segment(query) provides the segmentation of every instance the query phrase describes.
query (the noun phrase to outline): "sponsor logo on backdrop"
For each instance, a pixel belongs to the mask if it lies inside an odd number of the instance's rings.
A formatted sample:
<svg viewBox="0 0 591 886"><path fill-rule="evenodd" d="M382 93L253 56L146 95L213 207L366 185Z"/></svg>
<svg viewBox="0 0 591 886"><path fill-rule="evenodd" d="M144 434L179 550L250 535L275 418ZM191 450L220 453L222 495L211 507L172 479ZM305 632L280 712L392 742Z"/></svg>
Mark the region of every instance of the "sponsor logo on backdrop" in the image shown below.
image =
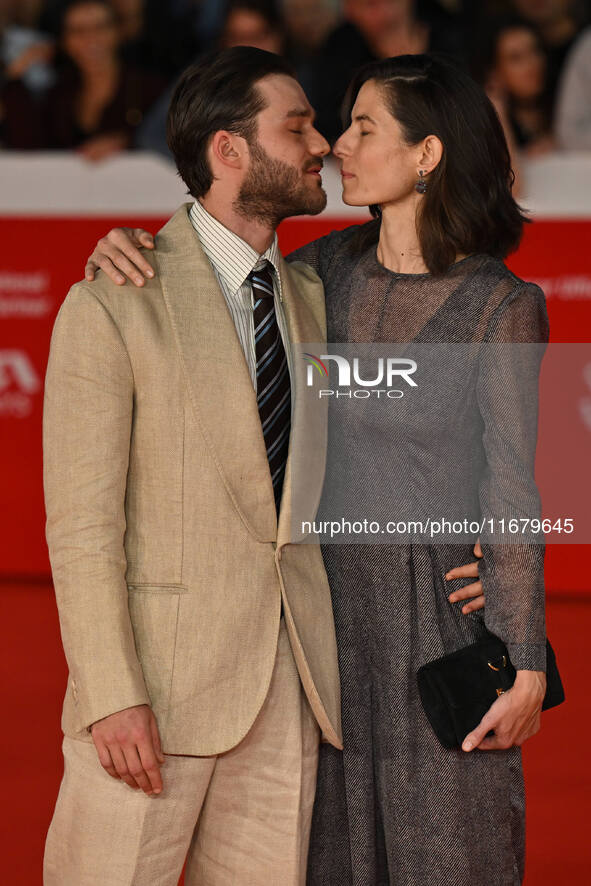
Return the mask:
<svg viewBox="0 0 591 886"><path fill-rule="evenodd" d="M572 300L579 300L584 301L591 300L591 276L583 274L569 274L560 276L545 278L536 278L535 281L542 289L547 299L554 298L567 301Z"/></svg>
<svg viewBox="0 0 591 886"><path fill-rule="evenodd" d="M27 353L21 350L0 350L0 417L25 418L29 416L32 410L34 397L41 388L41 382L33 365Z"/></svg>
<svg viewBox="0 0 591 886"><path fill-rule="evenodd" d="M15 318L41 318L47 316L52 308L52 300L50 294L50 277L46 271L8 271L2 270L0 274L0 318L4 319Z"/></svg>
<svg viewBox="0 0 591 886"><path fill-rule="evenodd" d="M367 399L371 397L381 399L401 399L408 387L417 388L417 383L411 377L417 369L417 364L413 359L399 358L377 358L373 367L360 370L359 357L354 357L351 361L341 355L327 354L316 355L304 352L303 358L307 363L307 387L314 387L315 370L322 379L327 378L329 374L327 363L332 360L337 369L336 388L318 390L319 399L326 398ZM394 383L406 385L405 389L394 388ZM352 387L352 379L354 384L360 387Z"/></svg>

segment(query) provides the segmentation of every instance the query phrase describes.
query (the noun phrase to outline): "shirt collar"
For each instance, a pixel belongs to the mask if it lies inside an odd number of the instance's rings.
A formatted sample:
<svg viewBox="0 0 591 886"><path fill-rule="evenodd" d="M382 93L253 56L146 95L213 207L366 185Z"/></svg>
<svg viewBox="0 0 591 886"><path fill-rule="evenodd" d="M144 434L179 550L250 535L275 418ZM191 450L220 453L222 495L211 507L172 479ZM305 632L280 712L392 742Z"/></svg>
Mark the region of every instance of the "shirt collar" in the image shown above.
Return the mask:
<svg viewBox="0 0 591 886"><path fill-rule="evenodd" d="M226 227L205 209L196 199L188 215L200 241L202 247L209 260L224 282L232 295L236 295L250 273L262 260L267 259L273 267L279 281L279 264L280 254L276 232L269 248L261 255L240 237Z"/></svg>

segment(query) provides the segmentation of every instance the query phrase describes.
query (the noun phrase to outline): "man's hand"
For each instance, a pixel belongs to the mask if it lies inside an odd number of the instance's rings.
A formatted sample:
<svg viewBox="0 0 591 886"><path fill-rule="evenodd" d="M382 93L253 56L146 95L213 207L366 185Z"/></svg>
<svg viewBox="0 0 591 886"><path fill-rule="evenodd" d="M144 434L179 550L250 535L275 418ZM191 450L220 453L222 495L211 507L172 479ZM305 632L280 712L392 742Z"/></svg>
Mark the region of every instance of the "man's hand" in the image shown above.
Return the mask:
<svg viewBox="0 0 591 886"><path fill-rule="evenodd" d="M476 598L462 607L462 613L466 614L484 607L485 601L482 584L480 580L465 586L449 595L448 599L452 602L468 598ZM445 578L447 580L464 577L473 577L478 578L479 574L477 561L469 564L455 568L446 573ZM479 540L475 544L473 552L475 556L479 558L483 556Z"/></svg>
<svg viewBox="0 0 591 886"><path fill-rule="evenodd" d="M540 730L541 709L546 690L546 674L542 671L518 670L514 685L495 701L476 728L465 737L462 747L463 751L470 751L476 748L484 750L506 749L516 745L521 746L526 739ZM490 730L494 730L494 736L484 738Z"/></svg>
<svg viewBox="0 0 591 886"><path fill-rule="evenodd" d="M94 250L88 259L85 268L85 279L89 281L94 280L96 270L101 269L106 273L109 278L119 285L123 285L128 278L137 286L143 286L146 278L151 278L155 275L152 268L140 251L141 246L150 249L154 249L154 240L152 235L143 229L121 228L112 228L107 235L99 240Z"/></svg>
<svg viewBox="0 0 591 886"><path fill-rule="evenodd" d="M160 794L163 786L159 767L166 761L162 752L156 719L150 707L146 703L119 711L97 721L89 728L102 766L112 777L122 779L131 787L135 789L141 788L148 795Z"/></svg>

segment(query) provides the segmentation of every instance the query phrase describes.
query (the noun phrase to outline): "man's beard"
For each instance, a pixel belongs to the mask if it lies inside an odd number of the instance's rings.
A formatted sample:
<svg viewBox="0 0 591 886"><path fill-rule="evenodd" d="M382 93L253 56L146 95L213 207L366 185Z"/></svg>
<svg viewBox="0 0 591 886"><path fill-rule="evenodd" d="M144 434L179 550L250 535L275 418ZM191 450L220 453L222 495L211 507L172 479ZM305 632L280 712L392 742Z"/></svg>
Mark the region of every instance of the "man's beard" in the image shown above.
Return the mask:
<svg viewBox="0 0 591 886"><path fill-rule="evenodd" d="M296 215L320 213L326 207L327 197L321 186L314 189L307 187L301 176L301 170L287 163L269 156L259 142L255 141L249 145L251 163L234 204L234 208L240 215L269 225L274 228L285 218ZM322 158L314 158L307 163L309 167L322 165Z"/></svg>

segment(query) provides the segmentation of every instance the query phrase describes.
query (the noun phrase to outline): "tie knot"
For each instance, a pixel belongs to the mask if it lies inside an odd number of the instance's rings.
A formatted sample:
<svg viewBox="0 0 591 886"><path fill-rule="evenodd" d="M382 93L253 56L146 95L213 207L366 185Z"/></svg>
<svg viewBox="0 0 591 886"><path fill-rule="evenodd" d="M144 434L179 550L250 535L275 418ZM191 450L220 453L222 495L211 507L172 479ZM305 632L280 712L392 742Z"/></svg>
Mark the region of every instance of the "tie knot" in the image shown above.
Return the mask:
<svg viewBox="0 0 591 886"><path fill-rule="evenodd" d="M252 286L255 296L262 298L273 298L274 294L273 287L272 265L265 259L260 267L252 270L248 276Z"/></svg>

